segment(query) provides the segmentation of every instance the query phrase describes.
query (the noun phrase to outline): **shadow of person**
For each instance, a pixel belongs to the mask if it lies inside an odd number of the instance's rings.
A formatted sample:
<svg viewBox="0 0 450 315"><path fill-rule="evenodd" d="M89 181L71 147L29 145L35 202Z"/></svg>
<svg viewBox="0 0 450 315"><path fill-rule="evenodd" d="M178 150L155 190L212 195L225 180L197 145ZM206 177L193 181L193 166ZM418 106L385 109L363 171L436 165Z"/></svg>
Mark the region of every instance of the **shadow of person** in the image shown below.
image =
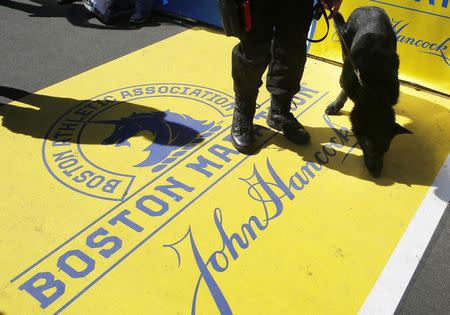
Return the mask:
<svg viewBox="0 0 450 315"><path fill-rule="evenodd" d="M157 22L144 23L144 24L138 26L128 24L128 16L125 14L115 19L114 25L105 25L96 20L96 18L86 10L82 4L78 3L74 3L70 5L57 5L56 2L44 0L32 0L28 3L20 2L12 0L1 0L0 5L8 8L28 13L30 17L59 17L66 18L68 22L74 26L95 29L106 29L131 30L147 26L157 26L161 25Z"/></svg>
<svg viewBox="0 0 450 315"><path fill-rule="evenodd" d="M66 5L60 5L56 4L56 1L36 0L29 0L29 2L20 2L13 0L2 0L0 5L8 8L28 13L30 17L66 17L68 11L76 12L76 15L79 19L79 21L85 21L88 16L88 12L84 9L82 5L78 4ZM76 16L72 14L72 19L75 23L79 22L74 18Z"/></svg>
<svg viewBox="0 0 450 315"><path fill-rule="evenodd" d="M296 153L304 163L309 162L319 163L317 156L326 161L323 166L349 176L352 176L365 181L370 181L382 186L388 186L398 183L410 186L415 185L432 186L436 175L449 155L450 151L450 131L447 126L450 122L450 111L446 108L430 101L407 94L401 94L401 103L396 106L397 115L408 121L402 125L412 131L413 135L401 135L394 137L389 150L384 157L384 167L380 178L373 178L365 167L362 152L358 147L356 139L349 130L347 143L340 142L336 132L328 127L305 126L311 134L311 145L299 146L291 143L280 134L271 138L266 143L262 144L262 148L274 150L289 150ZM330 143L333 136L335 142L343 146L341 148L333 147L330 156L326 157L323 151L323 147L331 147ZM267 128L261 127L263 132L271 132ZM437 197L442 198L442 194L436 194ZM340 115L349 115L345 111ZM350 129L350 123L346 126ZM342 127L336 124L336 128Z"/></svg>
<svg viewBox="0 0 450 315"><path fill-rule="evenodd" d="M57 142L85 144L100 144L128 145L128 140L133 137L138 136L146 138L156 146L182 147L199 143L204 140L202 134L209 130L215 123L202 120L202 121L167 110L163 111L153 108L127 102L122 102L103 100L99 101L83 100L38 94L32 94L22 90L8 87L0 86L0 95L13 100L19 100L20 103L0 104L0 114L2 118L2 126L15 133ZM114 108L114 115L112 119L98 118L98 114ZM80 134L86 126L91 126L95 123L95 129L91 128L80 137ZM77 111L79 119L73 120ZM68 118L62 120L63 116Z"/></svg>

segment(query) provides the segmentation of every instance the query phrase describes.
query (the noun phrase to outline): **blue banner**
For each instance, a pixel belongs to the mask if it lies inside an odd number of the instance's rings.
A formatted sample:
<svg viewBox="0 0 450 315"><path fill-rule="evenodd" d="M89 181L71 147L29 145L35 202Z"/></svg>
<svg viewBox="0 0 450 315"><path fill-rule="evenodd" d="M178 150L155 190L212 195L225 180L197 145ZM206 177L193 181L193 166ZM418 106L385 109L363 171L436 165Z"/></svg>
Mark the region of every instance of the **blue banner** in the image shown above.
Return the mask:
<svg viewBox="0 0 450 315"><path fill-rule="evenodd" d="M218 5L218 0L157 0L154 9L164 12L170 13L179 16L192 19L216 26L218 27L222 27L222 24L219 12Z"/></svg>

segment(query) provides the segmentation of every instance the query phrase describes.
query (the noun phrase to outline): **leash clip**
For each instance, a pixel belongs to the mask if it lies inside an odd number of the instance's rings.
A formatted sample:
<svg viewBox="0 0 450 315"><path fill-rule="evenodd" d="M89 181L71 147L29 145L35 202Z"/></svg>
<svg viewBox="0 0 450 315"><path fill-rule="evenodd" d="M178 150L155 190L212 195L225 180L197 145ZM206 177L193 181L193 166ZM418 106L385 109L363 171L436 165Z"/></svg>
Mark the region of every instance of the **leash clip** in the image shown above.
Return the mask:
<svg viewBox="0 0 450 315"><path fill-rule="evenodd" d="M354 71L354 72L357 77L359 84L363 87L364 87L363 80L362 82L361 76L359 70L355 68Z"/></svg>

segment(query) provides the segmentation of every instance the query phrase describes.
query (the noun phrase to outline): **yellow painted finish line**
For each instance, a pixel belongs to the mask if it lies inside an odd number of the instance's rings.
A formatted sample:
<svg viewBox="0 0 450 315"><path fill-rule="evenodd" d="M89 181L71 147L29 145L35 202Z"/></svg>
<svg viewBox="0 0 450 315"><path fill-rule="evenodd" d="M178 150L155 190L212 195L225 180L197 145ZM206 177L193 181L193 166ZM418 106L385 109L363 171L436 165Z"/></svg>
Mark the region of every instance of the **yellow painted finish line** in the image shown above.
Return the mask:
<svg viewBox="0 0 450 315"><path fill-rule="evenodd" d="M338 94L339 68L309 59L294 113L312 134L312 144L305 146L294 146L264 124L270 96L262 89L258 102L262 105L255 118L261 152L249 157L236 152L228 139L233 102L229 59L234 40L200 29L193 29L106 64L0 108L3 151L1 155L0 242L0 312L7 314L69 313L74 314L354 314L360 309L450 152L449 100L403 87L400 102L396 108L399 122L415 133L396 138L386 157L382 178L373 180L363 166L362 154L349 130L349 102L340 117L323 116L324 109ZM445 199L445 194L437 191L436 198Z"/></svg>

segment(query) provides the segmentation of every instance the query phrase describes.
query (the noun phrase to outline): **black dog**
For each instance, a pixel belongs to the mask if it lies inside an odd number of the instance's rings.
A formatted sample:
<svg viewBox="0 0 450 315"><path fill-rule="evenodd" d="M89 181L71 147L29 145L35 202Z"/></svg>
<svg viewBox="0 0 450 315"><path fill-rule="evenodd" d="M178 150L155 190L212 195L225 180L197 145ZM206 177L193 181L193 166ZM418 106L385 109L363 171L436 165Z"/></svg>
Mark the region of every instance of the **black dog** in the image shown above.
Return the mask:
<svg viewBox="0 0 450 315"><path fill-rule="evenodd" d="M341 14L337 13L334 17L335 25L342 33L341 43L344 63L340 81L342 91L334 102L328 106L325 112L330 115L336 115L349 97L355 103L350 115L352 130L357 139L359 144L363 151L365 164L371 174L375 177L379 177L383 166L383 155L389 148L392 139L398 134L413 133L395 122L395 115L393 107L397 102L399 95L399 81L398 76L399 58L396 52L397 40L389 18L383 9L376 7L361 7L352 12L346 24ZM342 40L344 40L348 49L343 45Z"/></svg>

